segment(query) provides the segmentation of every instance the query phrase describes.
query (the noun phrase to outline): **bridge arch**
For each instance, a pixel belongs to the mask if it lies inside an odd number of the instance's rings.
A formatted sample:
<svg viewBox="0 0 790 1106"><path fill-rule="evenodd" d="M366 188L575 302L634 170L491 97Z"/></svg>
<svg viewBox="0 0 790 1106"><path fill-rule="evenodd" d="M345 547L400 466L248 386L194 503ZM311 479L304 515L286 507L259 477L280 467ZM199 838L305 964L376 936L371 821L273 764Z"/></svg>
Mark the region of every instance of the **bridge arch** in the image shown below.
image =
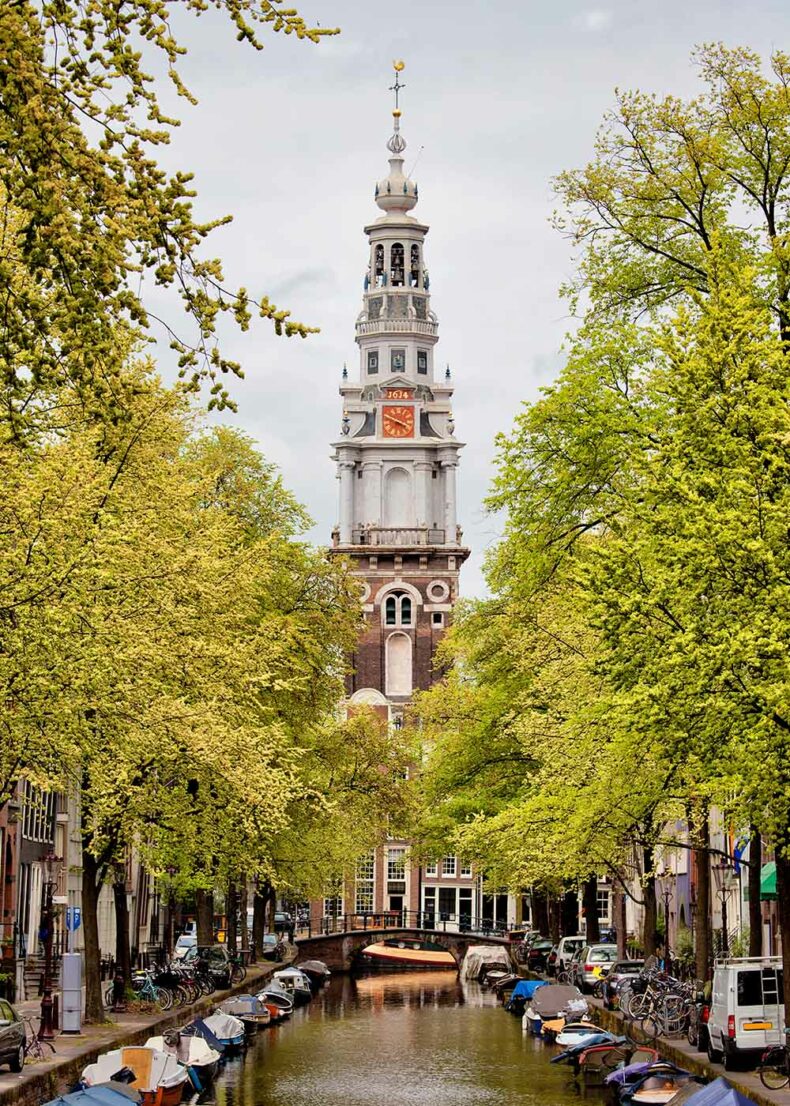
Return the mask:
<svg viewBox="0 0 790 1106"><path fill-rule="evenodd" d="M484 937L478 934L419 929L387 927L383 928L364 929L298 938L296 942L300 959L316 959L324 962L334 972L350 972L357 965L360 952L366 946L384 940L401 940L405 941L426 940L439 944L453 955L459 967L469 946L483 944L509 948L511 943L507 937Z"/></svg>

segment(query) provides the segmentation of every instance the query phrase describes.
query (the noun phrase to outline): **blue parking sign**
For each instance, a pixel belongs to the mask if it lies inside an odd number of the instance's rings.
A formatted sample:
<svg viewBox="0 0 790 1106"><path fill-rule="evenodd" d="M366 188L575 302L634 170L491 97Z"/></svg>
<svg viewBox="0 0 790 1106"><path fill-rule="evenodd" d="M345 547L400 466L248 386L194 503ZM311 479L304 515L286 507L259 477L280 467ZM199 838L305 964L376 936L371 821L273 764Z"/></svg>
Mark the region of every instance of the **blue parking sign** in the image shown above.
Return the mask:
<svg viewBox="0 0 790 1106"><path fill-rule="evenodd" d="M68 907L66 911L66 928L70 931L75 931L81 926L81 908L76 906L72 907Z"/></svg>

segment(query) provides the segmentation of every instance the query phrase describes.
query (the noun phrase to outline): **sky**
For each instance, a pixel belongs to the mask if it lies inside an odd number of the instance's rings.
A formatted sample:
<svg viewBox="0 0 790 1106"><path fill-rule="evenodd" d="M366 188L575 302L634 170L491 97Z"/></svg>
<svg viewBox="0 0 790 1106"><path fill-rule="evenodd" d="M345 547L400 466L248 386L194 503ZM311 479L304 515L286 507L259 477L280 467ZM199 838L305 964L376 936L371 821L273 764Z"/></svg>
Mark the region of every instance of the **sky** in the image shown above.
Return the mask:
<svg viewBox="0 0 790 1106"><path fill-rule="evenodd" d="M220 419L248 432L316 520L308 538L326 545L337 514L337 488L329 443L338 437L342 406L337 390L345 362L352 377L359 367L354 331L368 255L363 227L380 214L373 201L373 184L387 172L386 141L391 132L392 60L405 59L402 132L407 141L405 167L420 185L417 215L431 226L425 252L440 337L435 363L452 367L457 438L466 443L459 472L460 520L472 555L462 571L461 594L484 595L483 560L501 526L482 506L494 472L495 435L508 431L522 403L533 399L561 370L563 338L573 324L558 287L573 274L573 250L549 222L557 205L551 178L590 160L597 128L613 104L615 87L690 96L702 88L690 55L695 45L714 40L751 47L764 55L790 47L790 6L786 0L675 0L590 4L574 0L378 0L305 0L298 7L308 22L342 30L317 44L265 33L261 53L237 42L226 20L213 11L197 19L182 16L174 28L188 51L180 69L199 104L167 101L183 122L160 159L165 168L194 171L200 217L233 214L233 223L212 234L206 252L223 257L227 284L267 296L321 332L306 339L280 339L261 321L245 335L223 329L223 351L244 365L245 378L231 388L239 410ZM166 342L157 355L168 373Z"/></svg>

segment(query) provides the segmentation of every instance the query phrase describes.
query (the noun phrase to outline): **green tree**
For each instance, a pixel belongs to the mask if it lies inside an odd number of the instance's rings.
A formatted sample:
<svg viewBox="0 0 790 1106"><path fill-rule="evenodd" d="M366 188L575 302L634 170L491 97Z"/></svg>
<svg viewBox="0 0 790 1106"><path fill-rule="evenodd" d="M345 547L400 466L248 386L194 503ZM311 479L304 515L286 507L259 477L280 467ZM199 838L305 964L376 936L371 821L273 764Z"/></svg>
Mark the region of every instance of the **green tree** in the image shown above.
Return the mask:
<svg viewBox="0 0 790 1106"><path fill-rule="evenodd" d="M3 248L0 258L0 282L5 290L0 328L0 360L6 430L17 436L27 432L65 389L91 413L126 403L127 382L119 371L116 346L119 327L131 327L143 336L152 322L143 281L176 291L194 329L179 334L173 319L161 319L185 382L196 389L205 377L210 381L209 407L230 405L225 376L242 370L222 355L216 340L217 318L228 315L246 330L254 312L271 321L277 333L306 335L310 328L292 321L264 295L253 299L244 288L226 289L219 260L202 255L203 240L228 217L202 222L194 218L192 176L186 171L168 176L157 164L156 153L179 123L162 112L158 84L149 74L164 62L174 89L191 104L197 102L178 76L178 62L186 49L174 37L170 17L177 7L198 16L207 6L198 0L135 0L121 5L70 0L20 0L0 10L0 52L6 61L0 76L0 201ZM213 6L225 14L237 38L261 50L261 30L279 31L315 42L334 31L308 27L295 10L283 8L279 0L214 0Z"/></svg>

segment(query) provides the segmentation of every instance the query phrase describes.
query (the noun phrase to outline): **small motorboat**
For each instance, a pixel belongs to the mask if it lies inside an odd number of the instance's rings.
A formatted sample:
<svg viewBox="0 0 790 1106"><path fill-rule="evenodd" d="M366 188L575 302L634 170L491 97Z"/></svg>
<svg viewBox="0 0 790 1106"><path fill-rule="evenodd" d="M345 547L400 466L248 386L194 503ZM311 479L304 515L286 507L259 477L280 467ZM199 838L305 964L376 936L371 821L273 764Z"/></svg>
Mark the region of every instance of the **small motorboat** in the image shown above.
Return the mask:
<svg viewBox="0 0 790 1106"><path fill-rule="evenodd" d="M69 1093L61 1095L45 1104L45 1106L132 1106L141 1104L141 1094L126 1085L119 1083L103 1083L93 1086L80 1088Z"/></svg>
<svg viewBox="0 0 790 1106"><path fill-rule="evenodd" d="M317 989L325 985L329 980L331 976L331 972L324 962L316 960L308 960L294 966L301 971L309 978L312 985Z"/></svg>
<svg viewBox="0 0 790 1106"><path fill-rule="evenodd" d="M439 943L422 940L413 940L391 939L371 944L362 948L359 953L360 961L365 967L391 970L399 968L442 968L457 968L456 958Z"/></svg>
<svg viewBox="0 0 790 1106"><path fill-rule="evenodd" d="M547 1040L553 1040L569 1021L576 1021L586 1014L588 1007L586 1000L576 986L551 984L542 987L534 992L529 1007L525 1011L522 1025L525 1030L540 1034Z"/></svg>
<svg viewBox="0 0 790 1106"><path fill-rule="evenodd" d="M243 1046L245 1039L245 1027L243 1022L236 1016L217 1010L209 1016L203 1019L199 1019L192 1024L205 1026L211 1033L223 1046L226 1050L231 1051Z"/></svg>
<svg viewBox="0 0 790 1106"><path fill-rule="evenodd" d="M178 1030L168 1030L164 1035L151 1037L146 1042L146 1046L173 1054L179 1062L187 1068L190 1080L196 1092L201 1093L211 1084L216 1076L221 1056L220 1051L214 1049L200 1036L184 1033Z"/></svg>
<svg viewBox="0 0 790 1106"><path fill-rule="evenodd" d="M149 1046L129 1046L107 1052L85 1068L80 1081L87 1086L113 1082L127 1085L140 1094L142 1106L178 1106L189 1077L186 1067L170 1053Z"/></svg>
<svg viewBox="0 0 790 1106"><path fill-rule="evenodd" d="M611 1050L615 1046L625 1046L627 1042L627 1037L616 1037L609 1033L603 1032L587 1035L578 1043L571 1045L550 1059L550 1064L565 1063L573 1066L574 1074L578 1074L582 1057L593 1052L595 1048Z"/></svg>
<svg viewBox="0 0 790 1106"><path fill-rule="evenodd" d="M523 980L520 976L510 973L505 975L492 984L492 989L504 1000L504 995L511 995L515 988Z"/></svg>
<svg viewBox="0 0 790 1106"><path fill-rule="evenodd" d="M605 1078L609 1073L627 1064L634 1053L634 1045L626 1041L613 1046L609 1044L595 1045L584 1049L576 1058L575 1069L585 1084L589 1086L602 1086Z"/></svg>
<svg viewBox="0 0 790 1106"><path fill-rule="evenodd" d="M290 1016L294 1009L294 1002L291 996L280 986L276 982L272 982L265 989L258 993L258 999L267 1007L273 1020L280 1021Z"/></svg>
<svg viewBox="0 0 790 1106"><path fill-rule="evenodd" d="M295 1005L303 1005L311 1000L313 993L311 982L308 976L299 969L289 967L275 972L273 978L293 999Z"/></svg>
<svg viewBox="0 0 790 1106"><path fill-rule="evenodd" d="M699 1078L667 1061L659 1061L649 1065L644 1073L633 1081L624 1083L620 1090L620 1102L634 1106L665 1106L679 1090L692 1082L701 1082Z"/></svg>
<svg viewBox="0 0 790 1106"><path fill-rule="evenodd" d="M484 987L493 988L501 979L506 978L513 973L511 973L504 968L498 968L493 970L489 970L485 975L482 981Z"/></svg>
<svg viewBox="0 0 790 1106"><path fill-rule="evenodd" d="M471 945L467 950L461 966L461 975L463 979L481 981L488 972L496 970L512 971L513 966L508 949L499 945Z"/></svg>
<svg viewBox="0 0 790 1106"><path fill-rule="evenodd" d="M590 1022L582 1020L566 1022L559 1033L555 1035L555 1042L563 1048L567 1048L585 1043L589 1044L602 1043L607 1040L611 1043L615 1039L613 1035ZM589 1038L603 1034L603 1041L594 1041Z"/></svg>
<svg viewBox="0 0 790 1106"><path fill-rule="evenodd" d="M218 1012L230 1015L240 1020L248 1037L254 1035L259 1029L267 1027L271 1021L271 1015L266 1005L255 996L248 994L241 994L225 1001L218 1007Z"/></svg>
<svg viewBox="0 0 790 1106"><path fill-rule="evenodd" d="M548 986L543 980L534 980L518 979L513 988L505 1008L508 1012L520 1017L524 1014L527 1003L531 1001L538 989Z"/></svg>

